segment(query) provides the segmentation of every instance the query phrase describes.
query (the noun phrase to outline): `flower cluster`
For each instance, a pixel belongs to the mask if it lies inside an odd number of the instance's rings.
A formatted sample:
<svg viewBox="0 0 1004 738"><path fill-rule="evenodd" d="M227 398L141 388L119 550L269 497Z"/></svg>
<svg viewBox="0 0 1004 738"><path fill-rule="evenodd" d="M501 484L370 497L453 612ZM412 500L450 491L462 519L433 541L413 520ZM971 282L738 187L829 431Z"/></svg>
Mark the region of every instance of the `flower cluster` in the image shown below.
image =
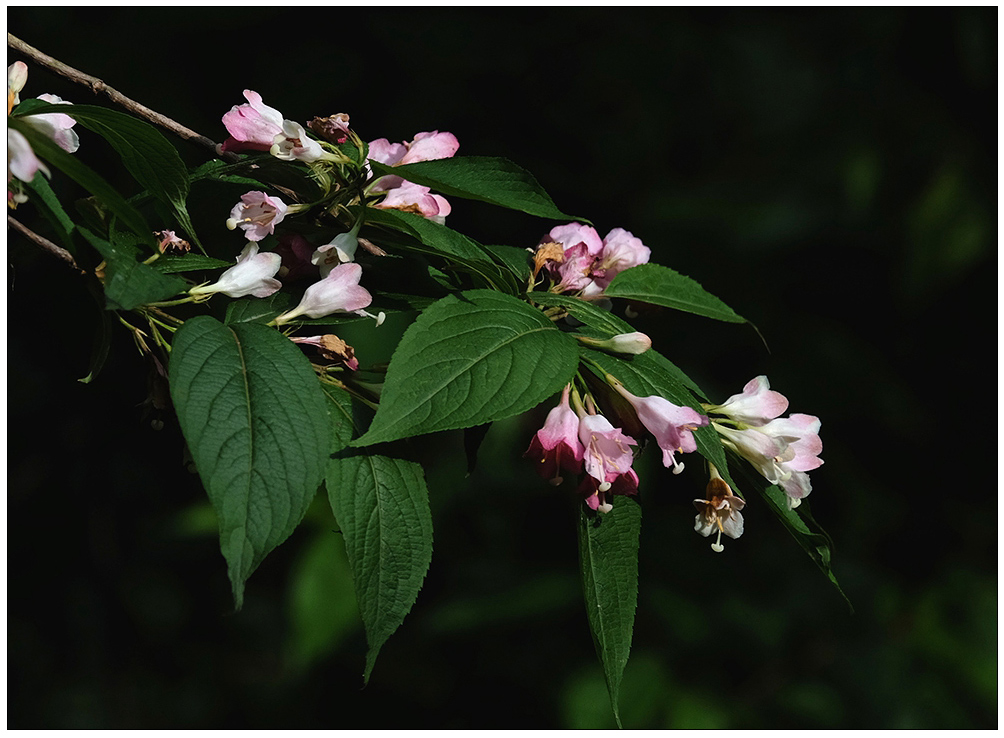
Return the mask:
<svg viewBox="0 0 1004 738"><path fill-rule="evenodd" d="M585 408L570 384L564 390L559 405L550 412L543 427L537 432L526 453L527 457L539 461L538 472L556 485L562 482L561 471L571 474L585 472L578 489L592 509L607 513L612 507L609 502L609 495L635 495L638 490L639 479L632 467L634 455L629 446L636 446L637 442L595 411L595 405L588 395ZM708 418L690 408L680 407L658 396L638 397L630 393L617 381L608 376L608 381L633 407L641 424L650 432L663 452L663 464L678 473L684 466L674 454L696 451L693 430L708 424ZM570 395L576 406L574 411L569 404Z"/></svg>
<svg viewBox="0 0 1004 738"><path fill-rule="evenodd" d="M579 223L571 223L554 227L541 241L538 253L544 252L542 260L554 283L553 292L578 292L582 298L599 298L616 275L629 268L649 262L651 250L628 231L621 228L614 228L602 239L593 227Z"/></svg>
<svg viewBox="0 0 1004 738"><path fill-rule="evenodd" d="M392 143L386 138L370 141L368 148L368 160L390 166L397 166L453 157L460 146L453 133L433 131L418 133L411 142ZM389 175L377 179L369 188L371 192L385 193L385 198L374 206L385 209L395 209L418 214L442 224L451 211L450 203L442 195L432 194L430 188L413 183L396 176Z"/></svg>
<svg viewBox="0 0 1004 738"><path fill-rule="evenodd" d="M722 416L714 419L712 425L722 438L722 443L750 462L767 481L778 485L786 492L790 508L797 507L803 498L811 492L811 486L807 472L819 467L824 462L818 457L822 450L822 443L819 435L820 421L817 417L803 414L792 414L786 418L779 417L788 409L788 400L778 392L771 390L766 376L758 376L746 384L741 393L732 396L722 404L703 406L709 413Z"/></svg>

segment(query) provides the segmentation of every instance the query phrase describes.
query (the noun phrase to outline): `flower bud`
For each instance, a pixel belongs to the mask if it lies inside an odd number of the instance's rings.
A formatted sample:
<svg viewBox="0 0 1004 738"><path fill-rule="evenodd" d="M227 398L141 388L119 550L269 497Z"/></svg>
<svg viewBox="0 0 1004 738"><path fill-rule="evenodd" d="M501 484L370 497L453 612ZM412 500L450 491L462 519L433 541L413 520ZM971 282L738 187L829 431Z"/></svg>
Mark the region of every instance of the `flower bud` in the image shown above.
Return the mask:
<svg viewBox="0 0 1004 738"><path fill-rule="evenodd" d="M636 355L644 353L652 347L651 339L645 334L640 332L631 333L619 334L605 340L582 336L575 336L582 342L592 347L613 352Z"/></svg>

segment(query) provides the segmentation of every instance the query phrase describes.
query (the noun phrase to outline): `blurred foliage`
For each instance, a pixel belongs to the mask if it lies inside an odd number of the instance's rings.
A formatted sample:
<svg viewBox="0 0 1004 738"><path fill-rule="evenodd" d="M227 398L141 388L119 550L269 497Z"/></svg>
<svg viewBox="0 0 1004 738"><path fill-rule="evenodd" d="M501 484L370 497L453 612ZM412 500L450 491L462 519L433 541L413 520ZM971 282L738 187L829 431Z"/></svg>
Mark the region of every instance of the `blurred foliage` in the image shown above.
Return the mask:
<svg viewBox="0 0 1004 738"><path fill-rule="evenodd" d="M813 513L835 539L834 568L857 611L854 616L765 508L751 501L744 536L716 556L692 530L692 499L703 485L699 463L674 478L649 451L639 460L644 510L635 646L620 690L626 728L988 728L996 726L996 515L984 500L981 461L994 458L993 432L955 429L972 426L969 393L988 396L996 286L995 13L991 8L762 10L608 9L297 9L297 21L335 30L315 37L273 35L292 11L257 8L236 27L232 12L90 8L9 8L12 33L211 137L223 138L220 118L249 86L293 119L347 111L361 136L402 140L432 128L455 132L464 154L507 156L533 172L563 210L589 215L601 232L625 226L653 248L653 259L700 281L764 331L769 353L752 330L664 312L640 318L637 325L715 397L727 397L760 372L791 399L792 410L821 416L826 465L813 474ZM10 239L8 344L8 615L9 727L31 728L595 728L613 725L581 602L576 559L574 493L542 483L519 456L547 409L492 426L469 479L460 432L409 441L409 453L428 459L436 544L432 568L414 611L384 648L368 688L360 689L365 644L335 523L322 504L251 579L243 612L233 616L224 566L197 477L188 472L176 420L146 404L145 368L124 334L116 332L108 365L92 384L82 386L98 312L67 313L91 299L75 275L17 238ZM522 246L535 244L548 225L457 200L450 224L484 242ZM209 252L229 259L240 245L199 198L196 184L190 210ZM94 103L88 92L33 67L25 92ZM79 157L101 169L108 154L83 136ZM387 347L352 337L364 364ZM186 163L202 163L202 152L185 147ZM29 205L17 214L36 226Z"/></svg>

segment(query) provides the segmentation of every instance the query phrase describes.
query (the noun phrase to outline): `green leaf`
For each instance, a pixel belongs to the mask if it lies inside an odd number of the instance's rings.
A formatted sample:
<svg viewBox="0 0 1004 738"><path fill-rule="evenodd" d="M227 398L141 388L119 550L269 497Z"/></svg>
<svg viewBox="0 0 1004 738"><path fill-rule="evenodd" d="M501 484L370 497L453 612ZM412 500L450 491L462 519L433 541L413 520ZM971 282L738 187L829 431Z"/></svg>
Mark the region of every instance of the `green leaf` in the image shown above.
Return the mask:
<svg viewBox="0 0 1004 738"><path fill-rule="evenodd" d="M607 297L618 297L671 308L727 322L742 323L746 321L718 298L704 290L699 283L669 268L655 264L643 264L626 270L615 276L604 292Z"/></svg>
<svg viewBox="0 0 1004 738"><path fill-rule="evenodd" d="M46 177L40 171L30 183L24 184L33 194L31 201L36 206L52 227L61 243L70 253L75 255L76 250L72 235L75 229L75 225L52 190Z"/></svg>
<svg viewBox="0 0 1004 738"><path fill-rule="evenodd" d="M382 225L410 236L419 243L394 244L409 251L441 257L471 273L480 276L484 285L514 293L515 278L508 269L502 269L481 245L460 233L416 214L391 209L367 208L361 212L367 224Z"/></svg>
<svg viewBox="0 0 1004 738"><path fill-rule="evenodd" d="M198 254L186 254L177 256L163 256L151 263L152 267L165 274L218 269L232 267L233 263Z"/></svg>
<svg viewBox="0 0 1004 738"><path fill-rule="evenodd" d="M290 293L281 291L265 298L246 297L237 299L228 304L224 324L231 325L239 323L267 323L288 309L291 299Z"/></svg>
<svg viewBox="0 0 1004 738"><path fill-rule="evenodd" d="M84 127L100 135L113 147L132 176L158 199L171 207L182 228L198 244L198 239L190 220L185 202L189 191L188 170L174 146L153 126L128 114L100 106L53 104L39 112L56 112L68 115Z"/></svg>
<svg viewBox="0 0 1004 738"><path fill-rule="evenodd" d="M87 375L77 380L82 383L89 384L94 380L103 367L108 355L111 343L112 327L111 317L105 308L105 296L99 285L92 281L88 281L87 286L88 291L94 299L99 311L99 325L93 339L90 366Z"/></svg>
<svg viewBox="0 0 1004 738"><path fill-rule="evenodd" d="M163 274L148 265L136 261L133 250L129 248L118 249L108 242L92 234L87 228L79 227L79 231L85 238L102 256L106 260L104 283L107 308L114 310L130 310L142 305L165 300L185 291L188 286L184 280Z"/></svg>
<svg viewBox="0 0 1004 738"><path fill-rule="evenodd" d="M602 666L615 718L621 728L619 712L619 686L630 652L637 599L638 555L642 508L634 500L624 497L613 497L613 511L599 516L582 505L578 534L580 564L587 612L597 654Z"/></svg>
<svg viewBox="0 0 1004 738"><path fill-rule="evenodd" d="M380 456L356 455L330 460L326 484L332 509L344 538L347 555L353 573L356 595L369 644L363 681L368 681L381 647L400 625L414 604L429 566L432 554L432 523L427 491L421 467L413 462Z"/></svg>
<svg viewBox="0 0 1004 738"><path fill-rule="evenodd" d="M559 330L540 311L514 297L491 291L475 290L444 298L431 305L406 331L390 362L378 410L368 432L352 445L363 446L441 430L468 428L515 415L531 409L561 389L575 374L578 357L575 339Z"/></svg>
<svg viewBox="0 0 1004 738"><path fill-rule="evenodd" d="M521 288L519 292L523 292L531 274L531 254L524 248L502 245L486 245L482 247L491 254L495 261L509 269L515 276Z"/></svg>
<svg viewBox="0 0 1004 738"><path fill-rule="evenodd" d="M175 334L170 361L170 390L181 428L200 476L220 520L221 550L227 562L237 610L242 606L245 582L270 551L286 540L303 517L322 480L330 432L330 421L324 396L310 364L295 345L274 329L250 323L225 326L207 315L189 319Z"/></svg>
<svg viewBox="0 0 1004 738"><path fill-rule="evenodd" d="M51 164L98 198L105 207L119 217L127 227L137 234L142 235L148 244L153 245L152 231L146 222L145 218L99 175L80 161L77 157L66 152L44 134L17 118L9 118L8 125L23 134L28 140L35 154Z"/></svg>
<svg viewBox="0 0 1004 738"><path fill-rule="evenodd" d="M388 166L371 160L370 165L376 174L399 176L417 184L429 187L445 195L477 200L541 217L558 220L575 220L588 223L585 219L565 214L559 210L531 173L505 158L472 156L435 160L400 166Z"/></svg>
<svg viewBox="0 0 1004 738"><path fill-rule="evenodd" d="M351 396L345 389L326 383L321 383L322 391L326 398L331 424L329 454L333 455L346 448L357 431L353 410Z"/></svg>

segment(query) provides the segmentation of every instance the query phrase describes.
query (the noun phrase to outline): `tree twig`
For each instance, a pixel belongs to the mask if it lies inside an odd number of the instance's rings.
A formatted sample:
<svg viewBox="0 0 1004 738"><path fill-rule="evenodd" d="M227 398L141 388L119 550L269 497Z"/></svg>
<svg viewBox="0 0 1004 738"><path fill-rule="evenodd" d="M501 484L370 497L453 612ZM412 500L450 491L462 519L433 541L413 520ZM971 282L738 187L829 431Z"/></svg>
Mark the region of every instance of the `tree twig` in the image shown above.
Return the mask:
<svg viewBox="0 0 1004 738"><path fill-rule="evenodd" d="M55 256L66 262L72 267L82 274L86 274L85 270L79 267L74 258L68 251L36 233L28 228L8 214L8 225L12 226L28 239Z"/></svg>
<svg viewBox="0 0 1004 738"><path fill-rule="evenodd" d="M8 46L39 64L61 75L74 82L89 87L94 94L103 93L112 101L133 113L146 119L170 131L180 137L209 149L216 156L232 162L240 160L233 152L219 152L216 142L145 106L129 98L97 78L79 71L42 52L9 33L7 37Z"/></svg>

